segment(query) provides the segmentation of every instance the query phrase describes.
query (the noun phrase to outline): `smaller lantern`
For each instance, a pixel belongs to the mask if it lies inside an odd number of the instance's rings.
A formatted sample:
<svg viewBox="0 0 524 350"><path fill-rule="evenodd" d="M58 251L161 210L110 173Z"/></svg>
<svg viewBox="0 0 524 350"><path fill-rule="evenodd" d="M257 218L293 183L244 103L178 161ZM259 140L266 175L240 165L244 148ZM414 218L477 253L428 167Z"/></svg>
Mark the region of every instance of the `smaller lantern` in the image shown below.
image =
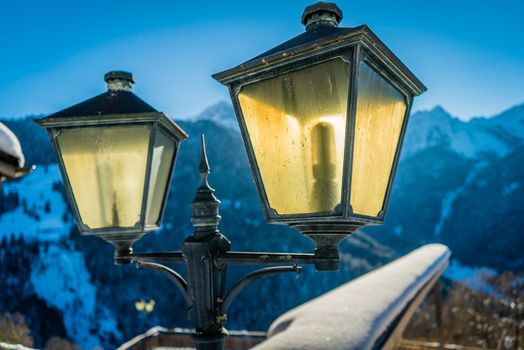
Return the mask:
<svg viewBox="0 0 524 350"><path fill-rule="evenodd" d="M305 8L302 19L306 32L236 67L214 75L215 79L228 86L266 217L269 223L289 224L314 240L317 245L316 254L326 257L338 258L338 242L362 225L383 223L413 97L427 89L378 38L366 25L353 28L338 28L342 13L336 4L320 2ZM333 265L325 269L337 268Z"/></svg>
<svg viewBox="0 0 524 350"><path fill-rule="evenodd" d="M109 91L36 121L47 129L62 175L66 191L78 225L80 233L101 237L115 246L115 257L130 254L132 244L147 232L159 228L162 218L179 144L188 136L175 122L143 101L132 92L133 77L130 72L112 71L104 76Z"/></svg>

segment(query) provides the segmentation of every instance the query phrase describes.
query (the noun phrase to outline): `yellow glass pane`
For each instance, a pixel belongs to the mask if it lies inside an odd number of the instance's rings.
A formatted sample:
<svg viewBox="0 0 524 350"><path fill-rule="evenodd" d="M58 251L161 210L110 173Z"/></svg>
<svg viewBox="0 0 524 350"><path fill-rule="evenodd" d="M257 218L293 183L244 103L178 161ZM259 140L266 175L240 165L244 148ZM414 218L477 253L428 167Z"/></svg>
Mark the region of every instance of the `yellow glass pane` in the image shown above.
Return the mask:
<svg viewBox="0 0 524 350"><path fill-rule="evenodd" d="M400 92L366 64L362 62L359 66L358 92L354 144L350 201L354 213L376 217L382 209L398 143L407 108L404 97Z"/></svg>
<svg viewBox="0 0 524 350"><path fill-rule="evenodd" d="M139 223L143 195L150 130L142 125L131 127L119 127L63 130L58 136L57 141L61 151L65 168L76 202L83 223L93 229L116 227L132 227Z"/></svg>
<svg viewBox="0 0 524 350"><path fill-rule="evenodd" d="M151 169L149 189L148 200L146 212L146 223L149 225L156 225L159 219L160 214L162 210L162 206L169 179L170 171L173 165L173 160L175 147L174 142L170 139L161 131L157 131L154 145L151 165Z"/></svg>
<svg viewBox="0 0 524 350"><path fill-rule="evenodd" d="M238 96L244 118L270 206L280 214L294 214L332 211L341 200L344 148L349 80L349 63L339 57L331 60L244 86Z"/></svg>

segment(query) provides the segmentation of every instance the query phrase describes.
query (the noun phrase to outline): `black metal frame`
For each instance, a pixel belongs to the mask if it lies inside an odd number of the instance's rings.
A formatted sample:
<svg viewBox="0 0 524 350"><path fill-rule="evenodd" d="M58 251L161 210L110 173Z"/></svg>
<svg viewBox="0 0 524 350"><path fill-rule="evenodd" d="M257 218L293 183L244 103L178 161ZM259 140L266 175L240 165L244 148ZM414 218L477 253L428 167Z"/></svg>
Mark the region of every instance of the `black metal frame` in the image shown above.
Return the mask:
<svg viewBox="0 0 524 350"><path fill-rule="evenodd" d="M46 128L49 136L54 154L59 164L60 171L65 185L65 191L74 214L79 232L83 235L95 235L109 242L115 246L115 259L122 255L126 255L132 251L131 245L148 232L159 229L164 214L172 177L180 143L189 136L175 123L161 112L151 112L147 113L119 114L93 116L49 117L37 120L40 125ZM133 227L115 227L96 229L92 229L83 222L80 214L63 160L57 138L63 130L104 128L119 127L123 126L143 126L149 129L149 137L148 150L140 215L140 221ZM174 142L174 152L167 183L158 220L154 225L147 225L147 205L149 190L151 165L155 140L157 132L162 132Z"/></svg>

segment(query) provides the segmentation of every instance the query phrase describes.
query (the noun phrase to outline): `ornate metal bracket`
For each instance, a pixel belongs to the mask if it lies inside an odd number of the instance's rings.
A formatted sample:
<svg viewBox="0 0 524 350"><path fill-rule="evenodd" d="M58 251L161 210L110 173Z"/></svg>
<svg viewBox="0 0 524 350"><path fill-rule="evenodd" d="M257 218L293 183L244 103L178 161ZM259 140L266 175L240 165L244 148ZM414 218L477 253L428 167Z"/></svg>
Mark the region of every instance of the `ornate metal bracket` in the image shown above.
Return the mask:
<svg viewBox="0 0 524 350"><path fill-rule="evenodd" d="M148 262L144 262L141 260L137 260L136 263L137 268L146 268L155 270L164 273L176 286L179 290L183 296L187 304L189 302L189 298L187 290L188 288L187 283L182 276L172 269L163 265L156 263Z"/></svg>
<svg viewBox="0 0 524 350"><path fill-rule="evenodd" d="M246 275L240 279L234 284L226 295L222 304L222 311L226 314L234 299L248 284L254 281L262 278L269 277L276 275L280 273L291 272L301 273L302 269L301 267L295 266L288 267L284 266L280 266L278 267L270 267L262 269L257 270Z"/></svg>

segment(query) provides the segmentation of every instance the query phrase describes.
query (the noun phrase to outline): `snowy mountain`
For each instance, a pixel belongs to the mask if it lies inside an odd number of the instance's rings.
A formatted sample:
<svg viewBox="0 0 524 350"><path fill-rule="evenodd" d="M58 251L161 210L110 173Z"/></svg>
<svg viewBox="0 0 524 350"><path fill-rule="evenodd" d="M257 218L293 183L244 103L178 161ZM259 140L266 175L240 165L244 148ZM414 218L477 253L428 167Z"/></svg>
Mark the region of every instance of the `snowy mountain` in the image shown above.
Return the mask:
<svg viewBox="0 0 524 350"><path fill-rule="evenodd" d="M57 164L49 166L39 166L28 176L14 182L7 182L3 184L3 193L5 197L16 196L18 205L12 210L4 212L0 217L0 239L12 237L17 238L22 235L26 241L56 242L67 238L73 224L71 215L63 197L61 176Z"/></svg>
<svg viewBox="0 0 524 350"><path fill-rule="evenodd" d="M462 156L479 159L491 156L499 157L506 155L524 141L524 103L491 118L476 118L468 122L464 122L446 112L442 107L438 106L431 110L416 113L411 117L402 154L403 158L407 158L422 150L432 147L439 147L446 148Z"/></svg>
<svg viewBox="0 0 524 350"><path fill-rule="evenodd" d="M367 233L374 232L373 236L386 245L408 250L424 242L443 242L452 248L453 257L466 266L500 270L524 270L524 261L522 254L524 247L524 172L524 103L491 118L476 118L466 123L452 117L440 107L414 114L410 120L386 223L383 227L366 229Z"/></svg>
<svg viewBox="0 0 524 350"><path fill-rule="evenodd" d="M197 121L200 120L205 120L212 121L230 130L239 131L238 123L233 109L231 105L225 101L221 101L207 108L199 114L190 118L189 120Z"/></svg>

